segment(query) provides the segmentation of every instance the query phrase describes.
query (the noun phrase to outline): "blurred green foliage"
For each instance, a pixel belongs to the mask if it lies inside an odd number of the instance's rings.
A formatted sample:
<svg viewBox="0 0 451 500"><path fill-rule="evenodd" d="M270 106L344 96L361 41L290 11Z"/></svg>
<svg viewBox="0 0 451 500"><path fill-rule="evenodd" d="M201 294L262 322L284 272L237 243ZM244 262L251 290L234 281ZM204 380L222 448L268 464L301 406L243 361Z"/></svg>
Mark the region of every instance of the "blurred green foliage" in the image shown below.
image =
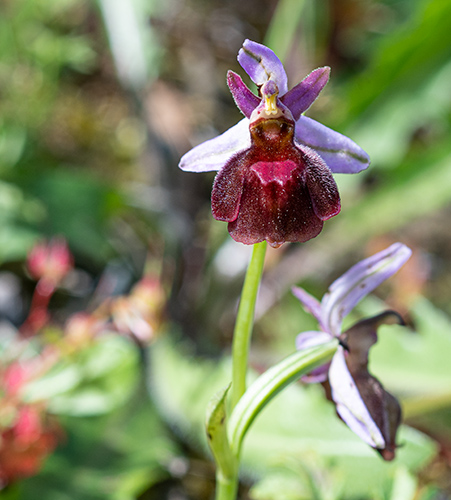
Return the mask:
<svg viewBox="0 0 451 500"><path fill-rule="evenodd" d="M108 238L110 220L124 205L117 179L118 172L128 166L143 144L132 135L122 137L118 132L131 123L127 103L113 80L103 82L99 74L102 70L102 58L108 49L98 45L102 42L101 21L90 2L71 0L51 2L20 0L16 2L5 2L1 8L0 29L0 81L2 105L0 120L0 170L2 177L2 213L0 262L23 259L34 240L39 236L63 235L82 257L99 265L113 254ZM121 144L125 140L130 140L126 147Z"/></svg>
<svg viewBox="0 0 451 500"><path fill-rule="evenodd" d="M60 419L66 438L47 460L41 473L0 491L1 500L34 498L37 491L43 499L206 499L212 496L214 474L203 433L204 409L211 395L229 382L230 331L241 283L240 262L247 260L245 249L235 247L233 273L218 269L228 236L225 225L211 220L209 209L210 178L178 173L176 159L193 145L224 130L240 117L225 86L225 71L236 68L235 55L245 37L267 42L286 63L291 84L318 65L332 65L332 77L324 95L307 113L352 138L371 154L372 167L358 176L338 176L344 206L341 215L328 223L321 237L304 245L293 245L269 256L253 358L256 367L263 368L292 352L296 333L317 327L286 290L297 281L320 297L330 282L371 248L396 239L408 243L423 260L410 268L410 289L393 284L380 293L402 309L412 328L384 327L371 359L372 370L403 402L408 424L402 431L399 458L386 465L338 420L318 387L293 386L277 398L258 419L244 442L243 499L268 500L338 499L418 500L451 498L450 354L451 350L451 235L449 231L451 170L451 3L442 0L230 1L170 0L164 7L155 2L123 1L137 17L147 80L125 80L112 50L114 34L106 28L105 5L83 0L5 0L0 7L0 273L14 272L26 297L29 280L21 268L25 255L37 238L64 235L76 257L77 268L87 274L88 285L68 285L53 304L57 321L62 322L75 310L124 289L141 273L149 246L160 256L164 245L164 277L172 293L168 309L168 337L151 346L148 366L136 348L122 338L109 337L73 358L68 357L30 388L29 399L48 399L50 410ZM374 297L361 304L356 314L367 316L384 307Z"/></svg>
<svg viewBox="0 0 451 500"><path fill-rule="evenodd" d="M357 437L336 417L333 406L325 400L320 386L291 386L275 399L257 419L245 440L243 450L243 465L246 475L253 479L260 478L265 484L283 476L289 481L286 486L279 485L273 492L256 484L255 491L262 491L251 498L266 499L292 498L301 500L313 497L312 486L315 482L314 475L328 477L334 484L319 484L316 488L330 487L337 499L343 493L345 498L385 498L393 485L393 477L397 470L407 468L415 472L429 461L435 450L435 446L431 440L409 428L404 428L399 439L403 444L395 461L391 464L381 461L380 457ZM164 415L195 446L207 449L202 418L211 395L227 384L229 379L229 364L193 361L185 352L166 342L161 342L152 347L152 357L151 392ZM329 498L327 491L320 491L315 498ZM411 356L408 370L413 370L417 360ZM296 485L296 495L288 493L293 487L293 481ZM178 384L182 377L187 383Z"/></svg>

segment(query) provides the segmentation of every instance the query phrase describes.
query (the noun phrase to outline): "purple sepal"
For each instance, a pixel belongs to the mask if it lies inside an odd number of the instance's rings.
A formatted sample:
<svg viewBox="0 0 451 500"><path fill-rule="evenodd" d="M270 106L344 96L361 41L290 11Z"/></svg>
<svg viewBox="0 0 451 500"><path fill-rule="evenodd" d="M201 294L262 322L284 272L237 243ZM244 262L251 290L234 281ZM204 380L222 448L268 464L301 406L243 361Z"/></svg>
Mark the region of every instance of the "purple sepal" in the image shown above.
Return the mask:
<svg viewBox="0 0 451 500"><path fill-rule="evenodd" d="M184 155L180 161L179 166L183 171L196 172L219 171L233 155L242 150L249 148L251 143L249 131L249 120L245 118L219 136L203 143L195 147Z"/></svg>
<svg viewBox="0 0 451 500"><path fill-rule="evenodd" d="M324 87L328 82L330 74L330 67L322 67L313 71L298 84L284 95L282 96L281 100L290 110L295 120L298 120L302 113L308 109L316 99Z"/></svg>
<svg viewBox="0 0 451 500"><path fill-rule="evenodd" d="M295 135L298 142L315 150L322 158L333 173L357 173L365 169L369 166L370 160L368 154L353 141L347 137L323 125L316 121L305 116L301 116L296 122L296 129Z"/></svg>
<svg viewBox="0 0 451 500"><path fill-rule="evenodd" d="M385 440L376 424L370 414L359 392L346 364L344 350L340 345L332 360L329 371L329 379L332 391L332 397L336 405L337 412L350 429L368 444L374 448L385 449Z"/></svg>
<svg viewBox="0 0 451 500"><path fill-rule="evenodd" d="M277 84L280 96L286 93L288 89L287 84L287 77L282 63L272 50L265 46L250 40L246 39L238 55L238 61L243 68L255 84L259 86L271 79Z"/></svg>
<svg viewBox="0 0 451 500"><path fill-rule="evenodd" d="M383 282L398 271L409 258L411 254L411 250L406 246L400 243L395 243L386 249L360 262L352 267L344 274L332 283L327 294L323 297L322 304L322 319L327 328L332 334L336 336L340 335L343 318L350 312L361 299L367 295Z"/></svg>
<svg viewBox="0 0 451 500"><path fill-rule="evenodd" d="M244 115L249 119L253 110L259 105L261 100L254 94L253 94L245 84L239 75L232 71L228 71L227 78L227 83L230 90L237 106Z"/></svg>
<svg viewBox="0 0 451 500"><path fill-rule="evenodd" d="M318 300L303 289L299 287L292 287L292 292L295 297L302 303L307 312L311 313L317 320L323 330L327 331L322 323L321 308L321 304Z"/></svg>

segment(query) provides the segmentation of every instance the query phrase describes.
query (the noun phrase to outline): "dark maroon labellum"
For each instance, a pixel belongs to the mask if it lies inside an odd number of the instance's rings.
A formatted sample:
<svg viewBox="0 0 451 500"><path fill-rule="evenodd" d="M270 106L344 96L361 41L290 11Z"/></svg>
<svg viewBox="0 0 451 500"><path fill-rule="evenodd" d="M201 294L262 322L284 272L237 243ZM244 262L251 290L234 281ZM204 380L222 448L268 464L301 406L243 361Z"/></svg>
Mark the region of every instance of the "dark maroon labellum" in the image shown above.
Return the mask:
<svg viewBox="0 0 451 500"><path fill-rule="evenodd" d="M274 97L271 103L274 107L268 112L261 104L254 112L250 122L251 145L249 149L240 152L232 157L216 177L212 193L212 212L215 219L229 222L229 231L234 240L247 244L253 244L266 240L272 246L277 247L286 242L304 242L318 235L323 227L323 221L339 213L340 209L340 201L337 187L329 169L318 155L307 147L297 145L294 140L294 123L288 110Z"/></svg>

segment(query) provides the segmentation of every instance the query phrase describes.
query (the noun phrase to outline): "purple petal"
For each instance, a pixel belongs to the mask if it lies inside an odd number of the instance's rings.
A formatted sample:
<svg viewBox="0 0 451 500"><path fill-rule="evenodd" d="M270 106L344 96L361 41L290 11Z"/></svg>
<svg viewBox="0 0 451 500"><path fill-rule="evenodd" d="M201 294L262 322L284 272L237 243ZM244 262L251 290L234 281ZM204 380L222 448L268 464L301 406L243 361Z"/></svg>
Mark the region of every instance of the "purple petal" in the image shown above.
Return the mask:
<svg viewBox="0 0 451 500"><path fill-rule="evenodd" d="M295 297L302 303L307 312L311 313L317 320L323 329L321 310L321 304L318 300L303 289L299 287L292 287L292 292Z"/></svg>
<svg viewBox="0 0 451 500"><path fill-rule="evenodd" d="M339 346L337 351L332 360L329 370L329 379L332 391L332 397L336 405L337 412L350 429L368 444L374 448L385 449L385 441L379 429L370 414L365 404L347 367L343 348Z"/></svg>
<svg viewBox="0 0 451 500"><path fill-rule="evenodd" d="M327 294L323 297L322 304L322 319L328 330L336 336L340 335L343 318L350 312L361 299L367 295L383 282L397 272L409 258L411 254L411 250L406 246L400 243L395 243L386 249L360 262L352 267L344 274L332 283Z"/></svg>
<svg viewBox="0 0 451 500"><path fill-rule="evenodd" d="M272 50L261 44L246 39L238 55L238 60L240 64L255 84L259 86L271 79L277 84L280 96L287 92L287 77L283 66L281 62Z"/></svg>
<svg viewBox="0 0 451 500"><path fill-rule="evenodd" d="M313 71L298 84L284 95L281 100L290 110L295 120L298 120L302 113L306 111L316 99L329 80L330 72L330 67L322 67Z"/></svg>
<svg viewBox="0 0 451 500"><path fill-rule="evenodd" d="M250 147L249 120L245 118L216 138L207 141L195 147L184 155L180 161L179 166L183 171L198 172L217 171L221 169L233 155L240 151Z"/></svg>
<svg viewBox="0 0 451 500"><path fill-rule="evenodd" d="M367 168L370 162L369 155L349 138L323 125L316 121L305 116L301 116L296 123L296 130L295 135L298 142L315 150L323 159L333 173L357 173Z"/></svg>
<svg viewBox="0 0 451 500"><path fill-rule="evenodd" d="M237 106L244 115L249 119L253 110L260 104L261 100L254 94L250 90L244 83L240 76L232 71L228 71L227 78L227 83L235 102Z"/></svg>

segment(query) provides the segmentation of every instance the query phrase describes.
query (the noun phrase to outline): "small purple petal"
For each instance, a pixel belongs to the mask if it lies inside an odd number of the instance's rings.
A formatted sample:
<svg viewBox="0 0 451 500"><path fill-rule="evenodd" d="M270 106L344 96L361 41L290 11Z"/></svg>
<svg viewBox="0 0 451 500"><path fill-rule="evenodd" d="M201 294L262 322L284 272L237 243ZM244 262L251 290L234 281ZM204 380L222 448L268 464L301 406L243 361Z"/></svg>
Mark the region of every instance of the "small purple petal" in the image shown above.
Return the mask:
<svg viewBox="0 0 451 500"><path fill-rule="evenodd" d="M235 102L237 106L244 115L249 119L252 113L252 112L259 104L261 100L256 95L252 93L249 89L244 83L240 76L232 71L228 71L227 78L227 83Z"/></svg>
<svg viewBox="0 0 451 500"><path fill-rule="evenodd" d="M322 67L313 71L298 84L284 95L281 100L290 110L295 120L298 120L302 113L306 111L310 107L329 80L330 72L330 67Z"/></svg>
<svg viewBox="0 0 451 500"><path fill-rule="evenodd" d="M316 121L305 116L301 116L296 123L296 130L295 135L298 142L315 150L323 159L333 173L357 173L367 168L370 162L369 155L349 138L323 125Z"/></svg>
<svg viewBox="0 0 451 500"><path fill-rule="evenodd" d="M267 97L268 98L274 96L278 97L279 91L278 87L276 84L273 80L269 80L263 84L260 89L260 92L263 98Z"/></svg>
<svg viewBox="0 0 451 500"><path fill-rule="evenodd" d="M287 77L282 63L272 50L261 44L246 39L238 55L238 60L240 64L255 84L259 86L263 84L270 79L274 81L278 87L280 96L286 93L288 89L287 84Z"/></svg>
<svg viewBox="0 0 451 500"><path fill-rule="evenodd" d="M370 414L365 404L347 367L343 348L339 346L337 351L332 360L329 371L329 379L332 391L332 397L336 405L337 412L351 430L372 447L381 449L385 449L385 441L379 429Z"/></svg>
<svg viewBox="0 0 451 500"><path fill-rule="evenodd" d="M312 314L316 318L319 323L321 328L325 327L322 323L321 304L318 300L303 289L299 287L292 287L292 292L295 297L302 303L306 311Z"/></svg>
<svg viewBox="0 0 451 500"><path fill-rule="evenodd" d="M249 130L249 120L245 118L219 136L203 143L195 147L184 155L180 161L179 166L182 170L192 172L198 172L217 171L221 169L234 154L245 149L249 148L251 144Z"/></svg>
<svg viewBox="0 0 451 500"><path fill-rule="evenodd" d="M332 283L327 294L323 297L322 304L322 318L329 332L337 336L341 334L341 326L343 319L355 306L360 300L371 292L384 281L396 273L409 258L411 254L411 250L406 246L400 243L395 243L386 249L360 262L352 267L344 274Z"/></svg>

